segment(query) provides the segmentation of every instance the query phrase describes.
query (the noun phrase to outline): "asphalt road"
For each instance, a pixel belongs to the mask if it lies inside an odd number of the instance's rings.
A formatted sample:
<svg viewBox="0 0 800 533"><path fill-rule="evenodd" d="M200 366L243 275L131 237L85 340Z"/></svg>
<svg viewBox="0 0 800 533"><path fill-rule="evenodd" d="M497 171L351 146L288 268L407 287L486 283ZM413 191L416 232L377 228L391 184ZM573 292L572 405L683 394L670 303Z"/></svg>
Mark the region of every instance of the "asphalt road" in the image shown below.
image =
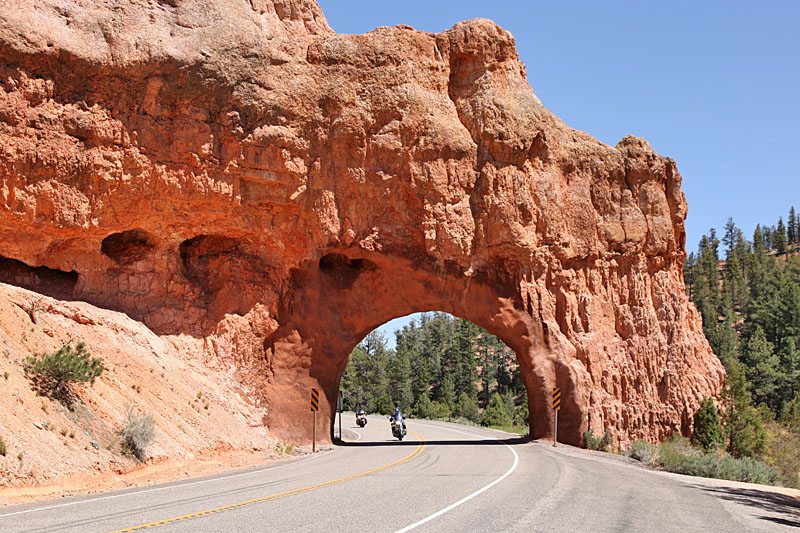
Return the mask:
<svg viewBox="0 0 800 533"><path fill-rule="evenodd" d="M796 530L800 525L800 501L765 488L650 471L626 458L542 442L529 442L498 431L434 422L408 420L409 435L402 443L392 438L386 419L372 417L364 429L344 423L346 445L292 461L205 478L117 492L0 508L0 532L102 532L152 529L165 532L190 531L410 531L643 531L718 532Z"/></svg>

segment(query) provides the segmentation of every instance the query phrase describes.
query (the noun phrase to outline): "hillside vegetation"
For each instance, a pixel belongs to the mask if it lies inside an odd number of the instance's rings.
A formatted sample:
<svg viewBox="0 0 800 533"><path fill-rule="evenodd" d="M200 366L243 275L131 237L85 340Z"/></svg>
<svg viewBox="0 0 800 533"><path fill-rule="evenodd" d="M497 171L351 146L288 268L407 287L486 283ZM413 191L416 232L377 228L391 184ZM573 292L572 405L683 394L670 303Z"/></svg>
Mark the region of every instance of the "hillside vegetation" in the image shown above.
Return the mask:
<svg viewBox="0 0 800 533"><path fill-rule="evenodd" d="M687 293L702 314L704 331L714 351L726 367L727 375L722 416L725 432L723 446L735 457L752 457L761 459L780 470L785 484L797 486L800 466L800 297L800 222L792 206L786 224L781 217L774 226L757 226L750 241L730 218L720 241L715 228L702 236L696 253L690 253L685 262L684 273Z"/></svg>

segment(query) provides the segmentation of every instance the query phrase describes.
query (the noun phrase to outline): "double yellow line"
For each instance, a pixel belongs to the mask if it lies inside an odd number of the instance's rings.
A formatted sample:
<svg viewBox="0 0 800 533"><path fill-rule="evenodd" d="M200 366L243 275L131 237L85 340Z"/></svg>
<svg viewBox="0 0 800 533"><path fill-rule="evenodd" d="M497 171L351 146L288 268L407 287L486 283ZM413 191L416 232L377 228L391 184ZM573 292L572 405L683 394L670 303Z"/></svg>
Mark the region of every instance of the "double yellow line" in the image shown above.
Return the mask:
<svg viewBox="0 0 800 533"><path fill-rule="evenodd" d="M420 442L416 449L409 455L399 460L389 464L363 472L326 482L276 494L203 511L132 527L114 531L110 533L124 533L148 529L219 513L236 509L255 504L278 499L341 483L389 469L407 462L419 455L427 445L423 436L415 432L410 432L418 438Z"/></svg>

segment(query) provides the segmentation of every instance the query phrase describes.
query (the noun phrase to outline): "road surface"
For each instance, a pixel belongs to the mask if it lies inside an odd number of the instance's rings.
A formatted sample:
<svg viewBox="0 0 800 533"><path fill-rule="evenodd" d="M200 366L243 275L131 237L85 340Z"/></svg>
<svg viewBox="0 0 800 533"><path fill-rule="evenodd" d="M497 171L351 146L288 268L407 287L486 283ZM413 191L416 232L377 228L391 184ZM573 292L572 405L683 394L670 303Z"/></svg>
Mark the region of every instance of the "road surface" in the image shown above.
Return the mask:
<svg viewBox="0 0 800 533"><path fill-rule="evenodd" d="M0 508L0 532L98 532L151 530L161 532L232 531L240 532L287 531L500 531L719 532L796 530L800 525L800 505L797 499L763 487L654 472L626 458L542 442L530 442L502 432L439 422L408 420L409 434L402 443L392 438L386 419L372 416L366 428L356 428L348 416L343 427L346 445L295 460L193 480L107 493Z"/></svg>

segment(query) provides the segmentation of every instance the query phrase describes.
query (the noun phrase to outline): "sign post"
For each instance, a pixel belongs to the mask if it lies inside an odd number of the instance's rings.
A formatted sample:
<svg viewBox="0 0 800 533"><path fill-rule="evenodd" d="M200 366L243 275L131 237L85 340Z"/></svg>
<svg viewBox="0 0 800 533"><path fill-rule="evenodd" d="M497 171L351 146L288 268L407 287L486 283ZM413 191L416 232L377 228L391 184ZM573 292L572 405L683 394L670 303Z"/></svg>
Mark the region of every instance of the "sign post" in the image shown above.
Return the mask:
<svg viewBox="0 0 800 533"><path fill-rule="evenodd" d="M340 389L338 399L339 421L339 440L341 443L342 439L342 421L343 399L342 392Z"/></svg>
<svg viewBox="0 0 800 533"><path fill-rule="evenodd" d="M312 453L315 453L316 449L316 417L318 409L319 403L319 392L317 388L311 388L311 409L313 412L313 421L312 444Z"/></svg>
<svg viewBox="0 0 800 533"><path fill-rule="evenodd" d="M554 410L554 440L553 447L557 447L557 429L558 411L560 410L561 398L561 393L560 388L553 388L553 404L552 406Z"/></svg>

